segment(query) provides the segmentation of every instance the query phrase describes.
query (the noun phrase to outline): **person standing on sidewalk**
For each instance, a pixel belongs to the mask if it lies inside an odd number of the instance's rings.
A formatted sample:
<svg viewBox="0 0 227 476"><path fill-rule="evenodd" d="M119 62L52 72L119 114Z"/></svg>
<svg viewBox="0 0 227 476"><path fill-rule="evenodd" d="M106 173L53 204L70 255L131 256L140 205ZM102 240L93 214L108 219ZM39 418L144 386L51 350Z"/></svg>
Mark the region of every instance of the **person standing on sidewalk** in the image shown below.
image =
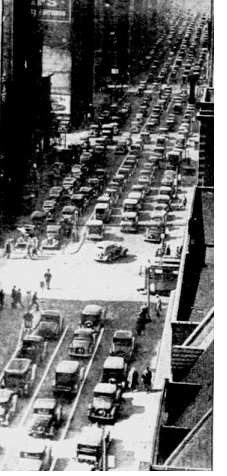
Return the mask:
<svg viewBox="0 0 227 476"><path fill-rule="evenodd" d="M151 388L152 374L150 369L147 365L147 368L143 371L142 376L142 381L143 381L146 392L149 393L151 390Z"/></svg>
<svg viewBox="0 0 227 476"><path fill-rule="evenodd" d="M162 309L162 303L161 298L157 293L156 296L156 305L155 303L156 314L159 318L160 314L160 313Z"/></svg>
<svg viewBox="0 0 227 476"><path fill-rule="evenodd" d="M4 307L5 294L2 288L0 291L0 309L1 311Z"/></svg>
<svg viewBox="0 0 227 476"><path fill-rule="evenodd" d="M52 277L52 273L51 275L50 269L47 269L46 274L45 272L44 277L46 284L46 286L49 291L50 288L50 284Z"/></svg>
<svg viewBox="0 0 227 476"><path fill-rule="evenodd" d="M20 303L21 308L24 308L24 306L22 302L22 296L21 289L18 289L16 292L16 301L19 305Z"/></svg>
<svg viewBox="0 0 227 476"><path fill-rule="evenodd" d="M38 299L37 292L35 292L32 297L31 303L31 307L36 306L36 310L39 311L39 304Z"/></svg>

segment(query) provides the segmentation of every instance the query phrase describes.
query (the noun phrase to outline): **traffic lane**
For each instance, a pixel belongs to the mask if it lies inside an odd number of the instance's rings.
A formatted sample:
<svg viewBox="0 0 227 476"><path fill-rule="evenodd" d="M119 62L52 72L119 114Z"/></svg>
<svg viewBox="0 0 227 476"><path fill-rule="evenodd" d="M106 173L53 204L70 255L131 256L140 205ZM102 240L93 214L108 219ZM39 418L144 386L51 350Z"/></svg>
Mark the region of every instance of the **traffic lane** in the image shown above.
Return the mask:
<svg viewBox="0 0 227 476"><path fill-rule="evenodd" d="M113 334L116 329L132 329L135 333L135 326L136 320L141 304L133 302L124 302L117 303L107 302L108 314L108 322L106 326L100 348L92 366L90 373L84 387L79 404L75 413L75 417L68 432L67 439L70 445L71 438L75 438L75 443L83 426L90 424L87 414L88 410L88 406L92 401L92 393L95 386L101 377L103 362L108 355L112 340ZM143 331L141 336L136 336L134 357L131 364L137 368L139 373L139 391L142 398L146 400L146 397L141 380L141 373L146 366L150 365L154 373L155 371L158 356L158 352L162 334L168 302L167 298L161 315L158 319L155 314L155 305L152 304L151 311L152 321L146 324L145 331ZM128 404L128 399L132 397L131 392L126 392L123 397L117 421L114 426L107 427L115 438L126 436L129 427L131 428L135 418L133 414L138 409L133 406ZM63 470L68 461L59 461L55 470ZM127 455L121 451L118 444L118 462ZM135 430L132 439L135 440Z"/></svg>

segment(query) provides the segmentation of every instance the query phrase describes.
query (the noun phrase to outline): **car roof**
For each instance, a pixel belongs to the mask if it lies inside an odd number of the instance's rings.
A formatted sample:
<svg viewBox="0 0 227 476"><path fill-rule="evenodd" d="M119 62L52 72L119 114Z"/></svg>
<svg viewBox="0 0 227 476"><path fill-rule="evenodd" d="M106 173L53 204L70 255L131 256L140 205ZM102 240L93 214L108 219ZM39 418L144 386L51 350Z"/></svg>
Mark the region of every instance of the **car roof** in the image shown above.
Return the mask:
<svg viewBox="0 0 227 476"><path fill-rule="evenodd" d="M123 357L113 356L108 356L105 361L103 367L105 369L120 369L124 368L124 359Z"/></svg>
<svg viewBox="0 0 227 476"><path fill-rule="evenodd" d="M53 398L39 398L35 400L33 407L33 409L40 408L50 409L54 408L56 404L56 400Z"/></svg>
<svg viewBox="0 0 227 476"><path fill-rule="evenodd" d="M124 212L122 216L123 217L127 217L132 219L137 217L138 216L137 212Z"/></svg>
<svg viewBox="0 0 227 476"><path fill-rule="evenodd" d="M142 193L138 191L133 191L128 194L128 198L129 198L133 199L138 200L142 198Z"/></svg>
<svg viewBox="0 0 227 476"><path fill-rule="evenodd" d="M72 374L77 371L80 365L78 361L72 360L63 360L57 365L56 370L56 372L59 373L72 373Z"/></svg>
<svg viewBox="0 0 227 476"><path fill-rule="evenodd" d="M38 453L43 452L46 446L46 442L44 441L45 440L32 438L28 440L22 440L22 446L20 447L20 451L29 452L27 453L31 452Z"/></svg>
<svg viewBox="0 0 227 476"><path fill-rule="evenodd" d="M79 327L74 330L74 337L76 333L77 334L87 335L89 336L94 334L94 330L90 328L83 327Z"/></svg>
<svg viewBox="0 0 227 476"><path fill-rule="evenodd" d="M66 205L68 206L64 206L62 212L65 213L69 212L72 213L76 210L76 207L74 206Z"/></svg>
<svg viewBox="0 0 227 476"><path fill-rule="evenodd" d="M51 310L46 309L48 310L43 310L41 314L42 315L46 316L45 315L56 317L54 316L58 316L60 315L60 311L55 309L49 309Z"/></svg>
<svg viewBox="0 0 227 476"><path fill-rule="evenodd" d="M4 370L8 373L11 373L16 374L14 373L20 374L26 372L32 362L30 359L22 358L13 358L9 363L6 369Z"/></svg>
<svg viewBox="0 0 227 476"><path fill-rule="evenodd" d="M103 225L103 221L101 220L90 220L87 224L87 226L99 226Z"/></svg>
<svg viewBox="0 0 227 476"><path fill-rule="evenodd" d="M83 445L97 446L101 443L103 434L103 429L93 425L94 426L87 426L83 427L81 433L78 438L78 444Z"/></svg>
<svg viewBox="0 0 227 476"><path fill-rule="evenodd" d="M95 209L108 209L109 207L109 203L105 203L102 202L98 203L95 205Z"/></svg>
<svg viewBox="0 0 227 476"><path fill-rule="evenodd" d="M114 337L121 339L131 339L133 336L133 334L131 330L117 330L116 332L115 330Z"/></svg>
<svg viewBox="0 0 227 476"><path fill-rule="evenodd" d="M30 334L31 335L26 335L23 339L23 341L28 342L42 342L44 340L42 336Z"/></svg>
<svg viewBox="0 0 227 476"><path fill-rule="evenodd" d="M83 309L82 314L85 315L96 315L101 313L103 309L101 306L95 304L92 304L88 305Z"/></svg>
<svg viewBox="0 0 227 476"><path fill-rule="evenodd" d="M109 383L105 383L101 382L97 384L96 385L94 389L94 393L96 392L98 393L109 394L111 395L115 393L116 391L116 384Z"/></svg>

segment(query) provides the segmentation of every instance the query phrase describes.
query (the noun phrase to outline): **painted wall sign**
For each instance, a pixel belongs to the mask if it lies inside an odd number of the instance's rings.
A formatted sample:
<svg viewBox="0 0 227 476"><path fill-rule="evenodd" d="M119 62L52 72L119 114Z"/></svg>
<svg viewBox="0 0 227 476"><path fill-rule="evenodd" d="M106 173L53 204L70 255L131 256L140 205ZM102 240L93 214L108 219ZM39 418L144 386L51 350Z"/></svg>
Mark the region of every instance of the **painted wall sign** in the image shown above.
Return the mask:
<svg viewBox="0 0 227 476"><path fill-rule="evenodd" d="M32 0L31 4L33 8L40 8L41 17L43 21L52 22L67 22L67 23L71 21L71 0Z"/></svg>
<svg viewBox="0 0 227 476"><path fill-rule="evenodd" d="M63 95L53 94L51 95L52 111L55 113L59 115L62 114L70 114L70 95Z"/></svg>

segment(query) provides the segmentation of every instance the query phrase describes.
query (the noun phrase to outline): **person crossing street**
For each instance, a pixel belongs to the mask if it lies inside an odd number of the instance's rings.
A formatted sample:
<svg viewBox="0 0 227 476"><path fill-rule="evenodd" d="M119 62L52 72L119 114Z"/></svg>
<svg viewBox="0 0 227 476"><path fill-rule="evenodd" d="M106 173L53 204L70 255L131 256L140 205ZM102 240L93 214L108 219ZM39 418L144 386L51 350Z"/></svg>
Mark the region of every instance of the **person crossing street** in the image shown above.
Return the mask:
<svg viewBox="0 0 227 476"><path fill-rule="evenodd" d="M44 277L47 289L50 290L50 284L52 277L52 273L51 275L50 269L47 269L46 274L45 272Z"/></svg>

